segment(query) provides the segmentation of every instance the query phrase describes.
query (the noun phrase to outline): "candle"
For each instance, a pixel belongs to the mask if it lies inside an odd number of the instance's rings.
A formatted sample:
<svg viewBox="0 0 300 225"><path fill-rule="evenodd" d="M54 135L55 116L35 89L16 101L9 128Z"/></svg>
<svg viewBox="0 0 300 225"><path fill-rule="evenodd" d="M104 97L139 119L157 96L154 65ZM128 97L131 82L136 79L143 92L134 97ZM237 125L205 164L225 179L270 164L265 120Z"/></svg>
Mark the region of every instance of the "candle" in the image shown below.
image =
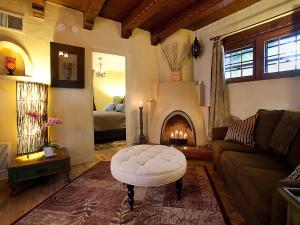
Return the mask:
<svg viewBox="0 0 300 225"><path fill-rule="evenodd" d="M143 107L143 101L139 101L139 107Z"/></svg>
<svg viewBox="0 0 300 225"><path fill-rule="evenodd" d="M64 54L65 59L66 58L68 58L68 53L66 51Z"/></svg>
<svg viewBox="0 0 300 225"><path fill-rule="evenodd" d="M59 51L59 57L60 57L64 55L64 52L63 51Z"/></svg>
<svg viewBox="0 0 300 225"><path fill-rule="evenodd" d="M183 132L181 130L179 133L179 139L182 139L183 137Z"/></svg>
<svg viewBox="0 0 300 225"><path fill-rule="evenodd" d="M176 130L175 133L175 138L178 139L178 130Z"/></svg>
<svg viewBox="0 0 300 225"><path fill-rule="evenodd" d="M173 140L174 138L174 133L172 132L170 136Z"/></svg>
<svg viewBox="0 0 300 225"><path fill-rule="evenodd" d="M187 139L187 133L184 133L184 139Z"/></svg>

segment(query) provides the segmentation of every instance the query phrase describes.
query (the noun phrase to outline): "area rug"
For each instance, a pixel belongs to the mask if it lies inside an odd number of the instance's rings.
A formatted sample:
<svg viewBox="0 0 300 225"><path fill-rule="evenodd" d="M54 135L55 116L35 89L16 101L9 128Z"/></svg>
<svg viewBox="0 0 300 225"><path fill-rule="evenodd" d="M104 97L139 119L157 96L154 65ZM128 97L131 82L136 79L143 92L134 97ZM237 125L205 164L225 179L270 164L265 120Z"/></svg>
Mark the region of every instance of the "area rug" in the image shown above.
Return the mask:
<svg viewBox="0 0 300 225"><path fill-rule="evenodd" d="M183 178L183 191L181 200L177 200L175 192L175 183L158 187L135 187L135 200L134 211L130 211L127 201L127 190L125 185L115 180L110 173L110 162L100 162L75 180L63 188L14 223L20 225L91 225L188 225L221 225L228 224L228 220L225 214L222 213L222 205L218 203L212 184L205 167L197 166L188 166L187 172Z"/></svg>

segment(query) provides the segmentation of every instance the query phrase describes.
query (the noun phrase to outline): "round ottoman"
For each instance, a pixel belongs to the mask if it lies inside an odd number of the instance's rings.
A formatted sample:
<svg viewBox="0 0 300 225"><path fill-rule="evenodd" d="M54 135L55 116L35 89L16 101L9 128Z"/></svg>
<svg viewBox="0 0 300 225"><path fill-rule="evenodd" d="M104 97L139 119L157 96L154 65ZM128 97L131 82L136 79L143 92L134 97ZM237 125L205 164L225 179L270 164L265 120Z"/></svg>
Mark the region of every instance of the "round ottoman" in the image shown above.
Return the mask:
<svg viewBox="0 0 300 225"><path fill-rule="evenodd" d="M113 156L111 162L111 173L114 178L122 182L127 184L128 192L128 199L131 210L133 210L134 198L134 186L158 186L168 184L176 181L176 190L177 198L180 198L182 183L182 178L186 171L187 163L184 154L175 148L161 145L139 145L135 146L129 147L120 151Z"/></svg>

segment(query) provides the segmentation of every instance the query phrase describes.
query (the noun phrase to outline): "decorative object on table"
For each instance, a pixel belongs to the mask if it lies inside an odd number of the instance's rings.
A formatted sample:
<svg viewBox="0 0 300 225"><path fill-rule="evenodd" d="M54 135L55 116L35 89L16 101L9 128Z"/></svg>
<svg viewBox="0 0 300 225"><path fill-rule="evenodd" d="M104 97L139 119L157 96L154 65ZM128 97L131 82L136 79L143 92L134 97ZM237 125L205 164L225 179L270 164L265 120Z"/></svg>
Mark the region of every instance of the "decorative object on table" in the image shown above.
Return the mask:
<svg viewBox="0 0 300 225"><path fill-rule="evenodd" d="M84 48L80 47L51 42L50 44L51 66L51 87L77 88L84 88L84 57L85 55Z"/></svg>
<svg viewBox="0 0 300 225"><path fill-rule="evenodd" d="M56 174L63 173L66 175L66 181L68 182L70 181L69 177L70 169L70 156L65 148L60 148L54 150L55 157L51 157L49 158L45 157L41 154L37 157L33 158L28 161L26 157L20 156L15 159L11 163L8 168L8 179L11 190L10 194L11 196L15 195L25 187L27 187L24 182L36 179L36 178L43 177Z"/></svg>
<svg viewBox="0 0 300 225"><path fill-rule="evenodd" d="M184 64L184 62L188 55L190 47L188 44L181 42L173 42L171 43L166 43L161 45L163 54L165 57L171 70L171 80L174 81L180 81L181 79L181 70Z"/></svg>
<svg viewBox="0 0 300 225"><path fill-rule="evenodd" d="M102 61L102 57L98 57L99 63L99 67L95 72L96 77L98 78L102 78L106 77L107 73L106 75L106 72L103 71L103 66L102 68L103 64Z"/></svg>
<svg viewBox="0 0 300 225"><path fill-rule="evenodd" d="M46 128L48 132L48 138L46 142L44 143L42 147L43 147L44 155L45 157L49 157L53 156L53 148L58 148L59 146L53 142L51 140L51 132L53 128L53 126L58 125L59 125L63 124L62 120L55 118L49 118L47 122L44 124L44 128ZM35 120L36 120L40 117L39 116L37 113L33 112L28 112L27 115L31 117Z"/></svg>
<svg viewBox="0 0 300 225"><path fill-rule="evenodd" d="M28 82L21 81L17 81L16 86L16 104L17 112L17 155L27 155L31 153L39 151L41 146L47 141L47 131L44 126L47 121L48 94L48 86L44 84Z"/></svg>
<svg viewBox="0 0 300 225"><path fill-rule="evenodd" d="M191 46L191 52L192 56L196 59L200 56L200 44L196 36L195 39L192 45Z"/></svg>
<svg viewBox="0 0 300 225"><path fill-rule="evenodd" d="M139 144L143 144L146 143L145 136L143 133L143 102L140 101L139 104L139 111L140 123L140 127L139 140Z"/></svg>
<svg viewBox="0 0 300 225"><path fill-rule="evenodd" d="M5 58L5 66L8 71L8 75L13 75L13 73L16 68L16 58L8 56L3 57Z"/></svg>

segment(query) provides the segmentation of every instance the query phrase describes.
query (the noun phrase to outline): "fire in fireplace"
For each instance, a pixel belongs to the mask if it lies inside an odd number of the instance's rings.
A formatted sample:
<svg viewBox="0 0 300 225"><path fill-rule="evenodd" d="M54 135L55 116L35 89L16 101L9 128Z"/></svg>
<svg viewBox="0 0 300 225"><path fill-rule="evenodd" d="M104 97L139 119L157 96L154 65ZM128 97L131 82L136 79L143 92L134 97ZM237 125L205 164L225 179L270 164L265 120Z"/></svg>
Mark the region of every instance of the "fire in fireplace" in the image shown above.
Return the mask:
<svg viewBox="0 0 300 225"><path fill-rule="evenodd" d="M160 143L166 145L192 145L192 146L196 145L196 140L194 127L192 122L188 115L185 112L177 110L169 114L165 119L162 126L161 133Z"/></svg>

